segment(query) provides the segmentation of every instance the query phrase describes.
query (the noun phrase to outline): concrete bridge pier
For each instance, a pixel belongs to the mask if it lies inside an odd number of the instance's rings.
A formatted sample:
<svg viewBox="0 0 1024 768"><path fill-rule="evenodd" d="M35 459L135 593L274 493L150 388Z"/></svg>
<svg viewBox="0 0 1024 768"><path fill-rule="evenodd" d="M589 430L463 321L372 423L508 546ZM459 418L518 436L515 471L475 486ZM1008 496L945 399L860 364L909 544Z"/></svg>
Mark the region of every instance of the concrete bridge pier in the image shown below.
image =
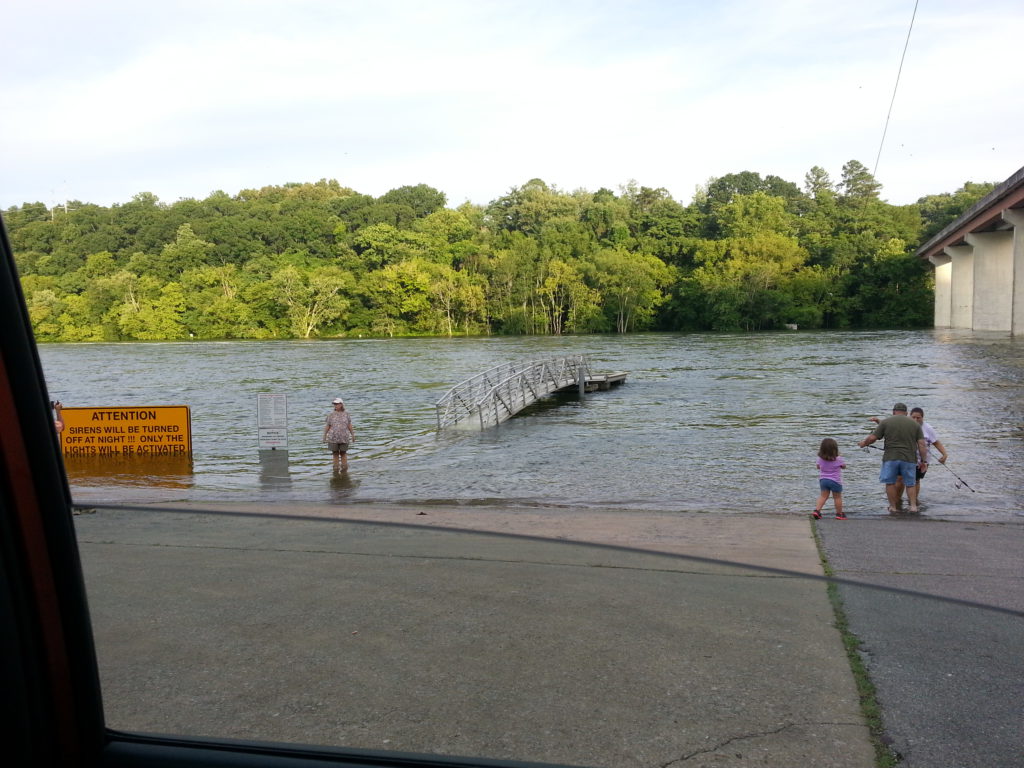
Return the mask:
<svg viewBox="0 0 1024 768"><path fill-rule="evenodd" d="M1012 254L1013 250L1014 230L966 234L965 241L974 248L973 305L972 329L986 331L1011 331L1013 282L1014 278Z"/></svg>
<svg viewBox="0 0 1024 768"><path fill-rule="evenodd" d="M1002 219L1013 226L1012 263L1013 276L1012 289L1012 313L1011 335L1024 335L1024 212L1016 209L1002 211Z"/></svg>
<svg viewBox="0 0 1024 768"><path fill-rule="evenodd" d="M973 324L974 294L974 248L968 245L946 246L942 253L931 257L932 263L936 265L935 287L935 326L940 328L971 329ZM944 278L940 297L940 276Z"/></svg>
<svg viewBox="0 0 1024 768"><path fill-rule="evenodd" d="M935 328L952 328L952 289L953 255L945 252L928 257L934 268L934 318L933 323Z"/></svg>

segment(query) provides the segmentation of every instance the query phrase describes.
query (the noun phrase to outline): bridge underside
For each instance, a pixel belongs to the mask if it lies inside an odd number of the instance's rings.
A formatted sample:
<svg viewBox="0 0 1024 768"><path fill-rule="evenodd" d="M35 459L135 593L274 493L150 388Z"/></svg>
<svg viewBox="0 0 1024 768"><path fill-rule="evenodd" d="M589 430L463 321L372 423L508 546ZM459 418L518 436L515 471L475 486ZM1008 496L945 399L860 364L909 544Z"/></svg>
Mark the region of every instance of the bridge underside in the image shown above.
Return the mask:
<svg viewBox="0 0 1024 768"><path fill-rule="evenodd" d="M935 266L934 326L938 328L1007 332L1013 335L1024 335L1024 167L918 250L918 254Z"/></svg>

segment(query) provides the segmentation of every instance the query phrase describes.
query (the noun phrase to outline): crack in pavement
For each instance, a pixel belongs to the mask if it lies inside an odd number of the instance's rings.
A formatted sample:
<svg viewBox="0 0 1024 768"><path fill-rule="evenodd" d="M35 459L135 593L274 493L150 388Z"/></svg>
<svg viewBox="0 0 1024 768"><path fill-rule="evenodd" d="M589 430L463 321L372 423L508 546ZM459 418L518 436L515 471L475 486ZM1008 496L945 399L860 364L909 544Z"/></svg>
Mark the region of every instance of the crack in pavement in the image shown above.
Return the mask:
<svg viewBox="0 0 1024 768"><path fill-rule="evenodd" d="M804 722L800 723L787 723L775 729L755 732L734 736L709 748L697 750L674 759L660 765L659 768L667 768L671 766L684 763L694 758L720 750L735 742L775 735L783 732L792 728L808 726L852 726L866 728L863 723L847 722Z"/></svg>

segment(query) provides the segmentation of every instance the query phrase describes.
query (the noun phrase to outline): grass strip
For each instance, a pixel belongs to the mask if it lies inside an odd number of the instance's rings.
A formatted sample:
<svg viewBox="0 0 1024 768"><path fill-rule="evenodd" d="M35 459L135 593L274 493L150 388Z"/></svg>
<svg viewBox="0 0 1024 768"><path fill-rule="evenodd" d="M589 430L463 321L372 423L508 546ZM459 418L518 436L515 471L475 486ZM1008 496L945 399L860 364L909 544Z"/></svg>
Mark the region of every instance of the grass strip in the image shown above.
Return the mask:
<svg viewBox="0 0 1024 768"><path fill-rule="evenodd" d="M860 639L851 631L838 585L830 580L827 585L827 595L833 609L836 627L840 634L857 689L861 711L868 725L871 740L875 755L876 768L895 768L900 762L899 758L886 743L881 711L876 694L876 689L870 677L860 652L861 644ZM825 575L829 579L833 578L835 574L828 559L818 527L812 522L811 527Z"/></svg>

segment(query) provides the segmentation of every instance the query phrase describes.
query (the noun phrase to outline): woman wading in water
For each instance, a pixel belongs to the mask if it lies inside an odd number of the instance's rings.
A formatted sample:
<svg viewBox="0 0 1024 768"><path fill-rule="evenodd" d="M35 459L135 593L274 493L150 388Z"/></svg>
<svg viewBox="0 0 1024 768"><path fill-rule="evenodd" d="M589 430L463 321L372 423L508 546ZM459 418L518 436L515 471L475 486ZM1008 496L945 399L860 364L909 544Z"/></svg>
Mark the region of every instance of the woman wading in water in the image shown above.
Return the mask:
<svg viewBox="0 0 1024 768"><path fill-rule="evenodd" d="M327 443L333 455L333 464L336 471L339 467L339 461L341 470L347 470L348 466L347 452L350 443L354 442L355 436L351 418L341 398L336 398L332 401L333 410L327 417L323 438L323 442Z"/></svg>

